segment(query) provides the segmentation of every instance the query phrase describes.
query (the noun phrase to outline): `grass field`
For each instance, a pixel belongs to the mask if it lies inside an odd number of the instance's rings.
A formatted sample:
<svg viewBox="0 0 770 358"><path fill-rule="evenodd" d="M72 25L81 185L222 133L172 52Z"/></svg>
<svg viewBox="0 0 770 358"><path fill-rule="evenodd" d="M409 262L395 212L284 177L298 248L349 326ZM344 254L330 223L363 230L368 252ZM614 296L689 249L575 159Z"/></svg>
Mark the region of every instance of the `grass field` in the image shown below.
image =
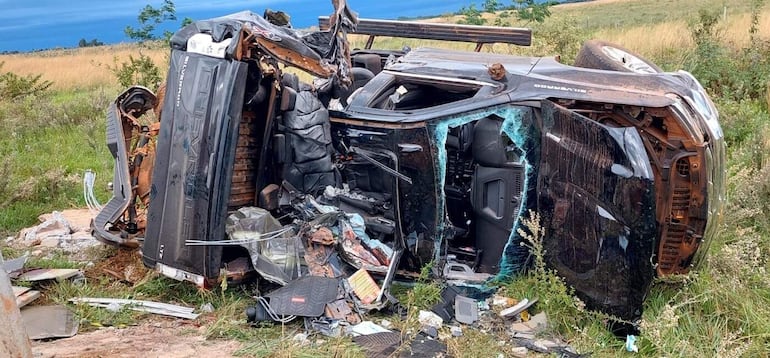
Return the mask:
<svg viewBox="0 0 770 358"><path fill-rule="evenodd" d="M704 267L690 275L658 280L649 296L641 324L640 357L766 356L770 349L770 219L770 92L768 86L770 67L770 4L759 11L758 33L750 37L752 0L600 0L592 2L557 6L546 23L534 26L535 46L528 48L505 46L486 47L489 52L547 55L560 53L564 59L573 57L583 39L596 38L612 41L638 52L669 70L685 69L694 73L707 88L718 107L728 147L728 199L724 220ZM145 48L129 44L82 49L0 56L4 71L20 74L38 74L54 83L48 94L11 101L0 101L0 214L0 235L9 235L36 221L36 215L55 209L83 206L80 179L84 170L93 169L98 173L97 194L103 202L107 198L106 183L111 180L112 162L104 143L104 114L106 106L120 90L109 68L142 51L164 70L168 50L159 47ZM553 319L552 331L580 349L599 357L624 355L623 342L614 338L605 328L606 317L580 310L559 280L545 273L516 280L506 286L512 296L535 293L552 300L542 303ZM218 309L214 323L207 328L208 338L231 338L251 343L264 333L237 322L247 294L237 288L212 294L195 292L168 280L152 278L135 291L154 298L184 300L198 304L212 299ZM450 349L456 356L496 356L496 336L473 332L471 336L450 341ZM696 42L690 26L697 22L698 10L707 10L719 15L713 36ZM285 348L278 333L269 330L270 337L246 347L242 354L253 356L277 355L274 349ZM472 49L473 45L381 38L374 47L393 48L426 46ZM400 297L414 306L427 304L435 295L434 286L422 285ZM60 300L76 293L110 294L104 287L61 287L54 293ZM292 345L292 354L331 355L327 350L308 353ZM460 17L441 17L430 21L456 22ZM132 296L131 289L113 291L118 296ZM81 311L92 320L103 319L92 311ZM354 37L354 46L363 46L363 38ZM131 323L135 316L114 317ZM164 294L171 287L180 292ZM407 319L402 325L415 324Z"/></svg>

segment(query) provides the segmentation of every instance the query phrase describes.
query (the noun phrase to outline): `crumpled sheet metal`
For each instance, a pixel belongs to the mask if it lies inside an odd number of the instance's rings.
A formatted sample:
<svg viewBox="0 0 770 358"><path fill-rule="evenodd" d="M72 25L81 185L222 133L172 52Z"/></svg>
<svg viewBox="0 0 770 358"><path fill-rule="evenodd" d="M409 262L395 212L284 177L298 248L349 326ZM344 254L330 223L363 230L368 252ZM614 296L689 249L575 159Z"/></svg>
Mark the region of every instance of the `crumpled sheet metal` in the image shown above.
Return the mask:
<svg viewBox="0 0 770 358"><path fill-rule="evenodd" d="M527 148L527 138L526 129L522 125L523 113L522 109L507 105L502 105L464 114L460 116L443 119L430 125L433 139L437 148L436 175L439 191L444 192L447 160L446 142L449 129L480 120L493 115L503 118L502 130L518 148ZM501 269L498 275L504 277L521 270L528 254L528 249L519 245L521 241L516 229L520 226L517 218L501 259ZM526 203L526 197L532 172L531 162L526 161L526 180L523 187L522 203ZM442 195L437 195L437 217L445 217L444 209L446 198ZM441 245L436 245L434 257L437 262L441 256ZM437 232L441 233L445 232L442 222ZM521 205L518 217L520 217L525 205ZM436 236L436 240L440 241L446 238Z"/></svg>
<svg viewBox="0 0 770 358"><path fill-rule="evenodd" d="M193 22L176 32L170 39L171 49L186 50L188 40L198 34L209 34L214 42L221 42L228 38L233 38L225 50L226 57L240 60L249 50L248 45L258 44L262 49L282 62L295 66L321 77L336 75L341 85L346 87L352 83L349 45L347 41L347 33L353 31L358 21L354 12L350 11L345 1L335 1L335 11L331 17L333 21L332 28L328 31L303 32L289 27L274 25L261 16L250 11L244 11L212 19Z"/></svg>
<svg viewBox="0 0 770 358"><path fill-rule="evenodd" d="M242 246L248 250L254 269L265 278L273 282L284 285L297 275L299 263L298 257L300 248L299 240L288 231L278 237L270 240L259 241L262 233L276 232L284 228L267 210L254 207L243 207L228 217L226 225L226 234L232 239L243 239L252 237L256 240Z"/></svg>

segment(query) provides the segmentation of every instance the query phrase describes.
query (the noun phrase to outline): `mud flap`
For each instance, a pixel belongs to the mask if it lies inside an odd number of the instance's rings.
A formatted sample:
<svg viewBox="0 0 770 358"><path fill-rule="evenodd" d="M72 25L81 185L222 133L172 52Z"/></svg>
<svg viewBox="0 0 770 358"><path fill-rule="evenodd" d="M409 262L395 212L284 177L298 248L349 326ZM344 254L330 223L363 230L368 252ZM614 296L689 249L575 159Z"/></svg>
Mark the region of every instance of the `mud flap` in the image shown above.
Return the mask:
<svg viewBox="0 0 770 358"><path fill-rule="evenodd" d="M194 274L201 275L210 281L218 279L222 247L202 246L186 246L186 240L223 240L225 233L225 225L235 151L243 102L247 65L241 62L214 58L174 50L171 57L167 93L163 107L163 118L159 135L155 168L153 179L145 242L143 248L143 258L146 265L152 267L159 263Z"/></svg>
<svg viewBox="0 0 770 358"><path fill-rule="evenodd" d="M641 315L642 304L652 282L654 271L652 263L657 232L655 216L654 179L650 163L639 134L635 128L610 128L549 101L542 101L543 126L538 184L538 209L542 216L547 235L544 241L546 259L566 280L591 309L597 309L627 320L635 319Z"/></svg>

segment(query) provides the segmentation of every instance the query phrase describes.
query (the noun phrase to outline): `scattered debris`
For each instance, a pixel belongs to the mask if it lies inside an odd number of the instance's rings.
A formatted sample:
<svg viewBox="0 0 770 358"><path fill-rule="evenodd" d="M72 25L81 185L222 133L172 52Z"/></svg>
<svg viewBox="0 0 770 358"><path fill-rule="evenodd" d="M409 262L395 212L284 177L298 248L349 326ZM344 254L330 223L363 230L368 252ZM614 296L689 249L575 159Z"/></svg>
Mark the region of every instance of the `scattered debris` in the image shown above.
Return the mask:
<svg viewBox="0 0 770 358"><path fill-rule="evenodd" d="M437 329L441 327L443 323L443 319L441 317L430 311L420 310L418 316L418 320L421 325L426 326L432 327Z"/></svg>
<svg viewBox="0 0 770 358"><path fill-rule="evenodd" d="M95 240L90 231L90 222L93 216L88 209L69 209L71 210L55 211L49 214L44 214L39 216L40 224L32 227L21 230L17 238L20 243L29 247L37 246L45 248L58 248L66 252L73 253L78 253L89 247L101 245L99 241Z"/></svg>
<svg viewBox="0 0 770 358"><path fill-rule="evenodd" d="M445 355L447 350L447 345L437 340L418 333L407 349L401 352L400 357L439 357Z"/></svg>
<svg viewBox="0 0 770 358"><path fill-rule="evenodd" d="M450 331L453 337L461 337L463 334L462 328L458 326L452 326L451 328L450 326Z"/></svg>
<svg viewBox="0 0 770 358"><path fill-rule="evenodd" d="M32 306L21 310L21 315L29 338L37 340L42 339L71 337L77 334L79 324L72 311L65 306L58 305L54 306Z"/></svg>
<svg viewBox="0 0 770 358"><path fill-rule="evenodd" d="M308 338L308 334L304 333L297 333L292 339L293 341L298 343L302 345L308 344L309 342Z"/></svg>
<svg viewBox="0 0 770 358"><path fill-rule="evenodd" d="M547 316L545 312L541 312L531 317L529 321L525 322L516 322L511 324L510 329L514 337L521 338L533 339L537 333L543 331L547 326Z"/></svg>
<svg viewBox="0 0 770 358"><path fill-rule="evenodd" d="M500 312L500 316L508 318L518 315L538 301L536 298L530 301L529 299L525 298L513 306L505 309Z"/></svg>
<svg viewBox="0 0 770 358"><path fill-rule="evenodd" d="M171 304L148 301L128 299L96 298L81 297L69 299L71 302L80 303L84 303L96 307L115 307L116 305L137 311L188 319L195 319L200 315L193 313L194 309L186 307Z"/></svg>
<svg viewBox="0 0 770 358"><path fill-rule="evenodd" d="M27 305L35 300L40 297L41 293L39 291L30 289L31 288L14 286L12 288L14 296L16 297L16 303L19 308L21 308Z"/></svg>
<svg viewBox="0 0 770 358"><path fill-rule="evenodd" d="M525 347L513 347L511 351L512 356L515 357L520 358L524 358L528 357L528 349Z"/></svg>
<svg viewBox="0 0 770 358"><path fill-rule="evenodd" d="M214 312L214 308L212 304L209 302L201 305L201 306L199 309L200 312L205 313L210 313Z"/></svg>
<svg viewBox="0 0 770 358"><path fill-rule="evenodd" d="M4 260L0 253L0 262L2 262L2 269L5 270L8 275L12 278L16 277L23 268L26 263L30 253L26 253L22 256L14 259Z"/></svg>
<svg viewBox="0 0 770 358"><path fill-rule="evenodd" d="M367 335L375 334L376 333L391 332L391 331L371 321L364 321L356 325L351 326L349 330L350 334L354 336Z"/></svg>
<svg viewBox="0 0 770 358"><path fill-rule="evenodd" d="M75 279L84 277L81 270L77 269L35 269L24 273L16 279L20 281L37 282L55 280L59 282L70 279Z"/></svg>
<svg viewBox="0 0 770 358"><path fill-rule="evenodd" d="M361 268L347 279L353 291L364 304L371 304L376 300L380 292L380 288L365 269Z"/></svg>

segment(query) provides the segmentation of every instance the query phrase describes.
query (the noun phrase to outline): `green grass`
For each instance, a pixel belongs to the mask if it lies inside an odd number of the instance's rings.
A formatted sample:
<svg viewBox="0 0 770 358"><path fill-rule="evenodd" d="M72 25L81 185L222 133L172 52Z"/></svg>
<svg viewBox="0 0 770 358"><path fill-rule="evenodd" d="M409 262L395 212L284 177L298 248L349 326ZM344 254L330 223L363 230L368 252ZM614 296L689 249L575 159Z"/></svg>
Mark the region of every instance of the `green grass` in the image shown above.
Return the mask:
<svg viewBox="0 0 770 358"><path fill-rule="evenodd" d="M723 0L628 0L622 1L605 3L600 5L586 4L577 7L553 8L551 21L559 22L568 16L578 19L579 28L589 31L603 29L620 29L644 25L649 25L691 18L698 12L694 10L707 8L721 12L726 7L729 14L749 12L751 5L751 1L747 0L727 1Z"/></svg>
<svg viewBox="0 0 770 358"><path fill-rule="evenodd" d="M0 104L0 162L4 175L0 180L0 235L12 235L21 228L37 223L37 215L55 210L85 206L82 193L82 177L85 170L91 169L97 172L96 196L104 202L109 196L105 189L107 181L111 181L113 163L105 144L105 113L108 94L102 89L96 89L91 92L57 92L41 97Z"/></svg>

